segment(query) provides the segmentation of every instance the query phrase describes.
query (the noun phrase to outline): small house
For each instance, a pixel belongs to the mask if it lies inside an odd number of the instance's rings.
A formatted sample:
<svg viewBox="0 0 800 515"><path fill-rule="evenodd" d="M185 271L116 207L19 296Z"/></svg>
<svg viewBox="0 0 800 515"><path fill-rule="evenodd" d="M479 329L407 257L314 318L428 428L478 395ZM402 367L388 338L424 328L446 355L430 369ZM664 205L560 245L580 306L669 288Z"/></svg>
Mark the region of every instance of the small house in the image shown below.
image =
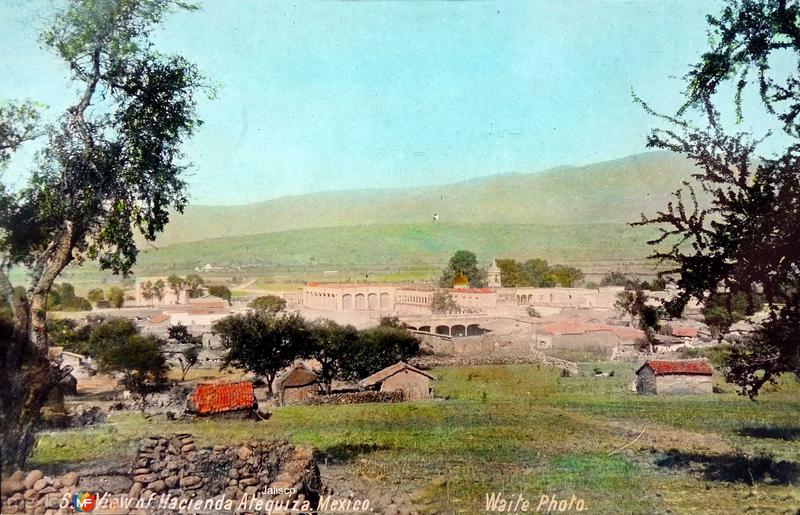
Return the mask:
<svg viewBox="0 0 800 515"><path fill-rule="evenodd" d="M295 365L288 373L278 380L277 385L280 400L281 404L297 402L305 400L319 393L320 389L319 377L312 371L302 365Z"/></svg>
<svg viewBox="0 0 800 515"><path fill-rule="evenodd" d="M642 394L697 394L713 392L713 370L707 359L659 360L647 360L636 372L637 377L636 386L637 391Z"/></svg>
<svg viewBox="0 0 800 515"><path fill-rule="evenodd" d="M416 400L432 398L431 382L436 379L427 373L401 361L381 370L359 382L362 388L387 392L401 391L403 395L403 400Z"/></svg>
<svg viewBox="0 0 800 515"><path fill-rule="evenodd" d="M242 415L249 416L257 409L257 405L252 382L244 381L245 382L221 383L206 383L198 384L192 393L188 396L186 411L189 414L202 416L217 415Z"/></svg>

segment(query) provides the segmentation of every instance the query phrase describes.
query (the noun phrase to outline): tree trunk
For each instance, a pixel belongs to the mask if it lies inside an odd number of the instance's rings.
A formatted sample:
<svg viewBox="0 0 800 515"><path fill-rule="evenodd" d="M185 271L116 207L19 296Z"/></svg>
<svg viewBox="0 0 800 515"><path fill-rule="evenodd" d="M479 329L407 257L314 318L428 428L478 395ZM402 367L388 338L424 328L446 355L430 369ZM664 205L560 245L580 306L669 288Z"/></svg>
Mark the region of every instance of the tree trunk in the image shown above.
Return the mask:
<svg viewBox="0 0 800 515"><path fill-rule="evenodd" d="M64 371L49 361L49 346L46 324L47 296L56 278L72 259L71 250L73 246L73 225L67 222L64 230L37 259L32 269L33 280L24 302L17 299L5 273L0 273L0 288L10 301L15 317L14 336L5 345L0 383L0 398L2 402L2 469L24 468L35 438L35 432L40 420L41 410L49 393L70 370ZM11 297L7 296L10 287Z"/></svg>

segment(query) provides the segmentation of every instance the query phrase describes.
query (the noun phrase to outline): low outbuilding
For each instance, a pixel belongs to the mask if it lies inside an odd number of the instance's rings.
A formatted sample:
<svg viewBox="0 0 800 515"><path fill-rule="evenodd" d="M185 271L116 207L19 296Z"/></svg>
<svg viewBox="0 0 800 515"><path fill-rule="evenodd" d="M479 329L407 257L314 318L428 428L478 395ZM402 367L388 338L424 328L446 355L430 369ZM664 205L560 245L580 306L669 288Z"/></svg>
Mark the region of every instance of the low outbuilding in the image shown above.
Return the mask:
<svg viewBox="0 0 800 515"><path fill-rule="evenodd" d="M251 416L257 410L257 404L252 383L247 381L242 382L222 383L202 383L197 385L192 393L187 397L186 414L204 416L215 415Z"/></svg>
<svg viewBox="0 0 800 515"><path fill-rule="evenodd" d="M436 380L430 374L401 361L381 370L359 382L362 388L387 392L401 391L403 395L403 400L416 400L432 398L431 382Z"/></svg>
<svg viewBox="0 0 800 515"><path fill-rule="evenodd" d="M645 362L636 372L637 377L636 388L640 394L700 394L713 392L713 369L707 359L663 360L653 359Z"/></svg>
<svg viewBox="0 0 800 515"><path fill-rule="evenodd" d="M320 384L319 377L312 371L301 364L293 367L288 373L278 380L277 387L281 404L300 402L320 393Z"/></svg>

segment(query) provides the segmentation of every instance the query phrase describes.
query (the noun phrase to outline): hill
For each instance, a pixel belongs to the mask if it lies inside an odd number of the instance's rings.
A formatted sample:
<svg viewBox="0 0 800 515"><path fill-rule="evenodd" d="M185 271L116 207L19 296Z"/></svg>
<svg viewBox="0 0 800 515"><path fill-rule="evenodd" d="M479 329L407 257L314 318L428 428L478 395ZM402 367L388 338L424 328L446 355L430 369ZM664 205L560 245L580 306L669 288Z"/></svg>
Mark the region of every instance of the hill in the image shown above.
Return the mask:
<svg viewBox="0 0 800 515"><path fill-rule="evenodd" d="M521 225L622 224L637 220L642 212L651 212L666 204L669 195L692 170L692 165L680 156L662 152L654 152L582 167L562 167L535 173L490 176L449 185L420 188L386 189L316 193L239 206L190 206L183 215L175 216L157 243L159 247L204 240L318 228L410 225L416 227L432 223L432 215L437 212L441 224L468 225ZM276 241L284 237L276 236L265 240ZM240 239L229 243L238 247ZM309 241L302 234L300 241ZM330 237L320 232L322 239ZM211 261L220 262L219 256Z"/></svg>
<svg viewBox="0 0 800 515"><path fill-rule="evenodd" d="M422 224L373 225L302 229L272 233L205 240L146 250L140 254L137 274L189 270L207 263L223 265L229 270L239 268L244 272L260 272L274 270L394 270L417 267L438 269L457 249L471 249L484 263L494 257L542 257L553 261L594 262L642 259L649 251L644 242L653 235L652 229L632 228L623 223L551 225L513 224L447 224L428 222Z"/></svg>

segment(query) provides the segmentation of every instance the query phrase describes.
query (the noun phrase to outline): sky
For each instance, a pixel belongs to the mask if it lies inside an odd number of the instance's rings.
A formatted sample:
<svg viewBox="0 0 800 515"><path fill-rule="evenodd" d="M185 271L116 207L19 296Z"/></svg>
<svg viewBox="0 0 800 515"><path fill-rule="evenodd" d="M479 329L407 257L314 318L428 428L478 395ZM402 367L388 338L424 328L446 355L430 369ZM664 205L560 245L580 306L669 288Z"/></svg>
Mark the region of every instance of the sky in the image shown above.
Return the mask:
<svg viewBox="0 0 800 515"><path fill-rule="evenodd" d="M184 149L193 164L188 179L193 204L238 204L317 191L444 184L486 175L533 172L561 165L582 165L644 152L647 132L658 123L632 100L632 90L659 111L673 112L681 104L682 76L707 46L705 14L720 11L718 2L645 0L463 1L325 1L205 0L199 12L173 14L154 37L160 51L182 53L219 86L216 99L200 98L198 113L205 123ZM36 41L41 25L42 1L0 0L0 99L34 99L48 105L50 114L56 115L76 98L65 67ZM13 177L30 165L32 148L17 156L9 172Z"/></svg>

